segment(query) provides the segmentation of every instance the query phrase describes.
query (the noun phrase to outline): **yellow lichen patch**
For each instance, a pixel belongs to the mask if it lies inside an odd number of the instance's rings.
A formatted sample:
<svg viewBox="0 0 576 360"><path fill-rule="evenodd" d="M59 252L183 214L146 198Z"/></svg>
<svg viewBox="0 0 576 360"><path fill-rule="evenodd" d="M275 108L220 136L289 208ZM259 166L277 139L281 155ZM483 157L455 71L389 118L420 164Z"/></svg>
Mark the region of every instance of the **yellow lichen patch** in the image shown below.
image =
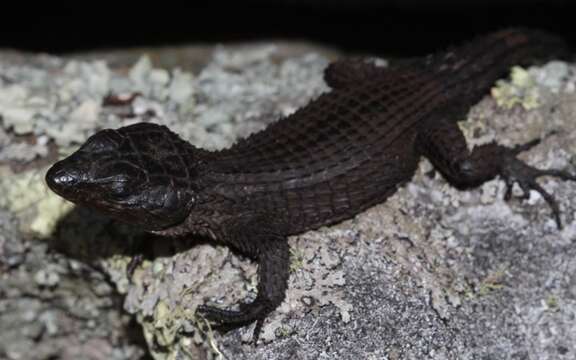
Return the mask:
<svg viewBox="0 0 576 360"><path fill-rule="evenodd" d="M301 251L297 249L291 248L290 251L290 256L291 260L290 265L290 272L293 273L303 268L304 264L304 255Z"/></svg>
<svg viewBox="0 0 576 360"><path fill-rule="evenodd" d="M521 105L524 109L528 110L536 108L539 106L539 92L534 79L526 70L520 67L513 67L512 69L510 81L501 80L496 82L496 86L491 89L492 96L496 101L499 106L509 109L517 105Z"/></svg>
<svg viewBox="0 0 576 360"><path fill-rule="evenodd" d="M560 310L559 299L554 295L549 295L545 300L546 309L551 312L556 312Z"/></svg>
<svg viewBox="0 0 576 360"><path fill-rule="evenodd" d="M52 233L54 228L60 219L70 212L74 206L73 204L52 193L49 193L37 203L38 214L30 225L30 229L42 237L47 237Z"/></svg>
<svg viewBox="0 0 576 360"><path fill-rule="evenodd" d="M174 314L170 310L169 306L163 301L159 301L155 309L154 316L153 326L156 333L156 340L158 344L165 347L173 344L176 338L179 327L173 316Z"/></svg>
<svg viewBox="0 0 576 360"><path fill-rule="evenodd" d="M10 210L18 217L23 231L31 231L42 237L48 237L52 232L54 227L60 219L64 216L73 208L73 204L64 200L49 190L44 181L44 176L46 169L34 170L16 174L4 168L0 180L0 206Z"/></svg>
<svg viewBox="0 0 576 360"><path fill-rule="evenodd" d="M169 353L162 351L155 351L156 347L165 348L172 348L180 326L176 326L175 315L170 310L167 304L163 301L159 301L156 306L152 317L144 317L138 316L138 320L142 326L144 331L144 335L152 355L156 360L174 358L174 354Z"/></svg>

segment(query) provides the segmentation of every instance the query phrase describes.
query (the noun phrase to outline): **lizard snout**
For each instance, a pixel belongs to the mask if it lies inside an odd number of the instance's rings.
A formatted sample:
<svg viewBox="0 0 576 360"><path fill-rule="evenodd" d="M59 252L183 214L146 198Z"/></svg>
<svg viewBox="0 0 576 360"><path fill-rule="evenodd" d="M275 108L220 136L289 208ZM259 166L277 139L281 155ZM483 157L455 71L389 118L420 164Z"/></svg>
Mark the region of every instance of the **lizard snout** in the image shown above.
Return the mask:
<svg viewBox="0 0 576 360"><path fill-rule="evenodd" d="M59 194L64 196L72 191L75 185L76 185L80 182L81 178L80 172L76 169L63 166L62 162L57 163L49 169L46 175L46 182L49 188L55 192Z"/></svg>

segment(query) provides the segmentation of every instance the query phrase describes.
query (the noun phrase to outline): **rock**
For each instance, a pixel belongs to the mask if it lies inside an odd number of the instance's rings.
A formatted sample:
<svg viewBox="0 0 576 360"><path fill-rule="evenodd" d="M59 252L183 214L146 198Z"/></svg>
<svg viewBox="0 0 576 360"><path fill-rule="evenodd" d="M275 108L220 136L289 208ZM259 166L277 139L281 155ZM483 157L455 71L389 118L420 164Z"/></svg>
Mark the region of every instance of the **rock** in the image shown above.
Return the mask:
<svg viewBox="0 0 576 360"><path fill-rule="evenodd" d="M141 345L134 341L132 333L137 334L133 329L130 318L122 312L119 299L103 274L62 254L55 253L49 247L46 240L29 239L20 231L18 222L13 215L4 210L0 210L0 271L0 359L42 359L55 358L71 360L76 359L137 359L145 353ZM91 290L99 286L106 286L106 292L96 293Z"/></svg>
<svg viewBox="0 0 576 360"><path fill-rule="evenodd" d="M0 93L9 93L19 100L0 109L11 114L0 133L0 205L12 212L0 217L0 225L11 229L0 234L0 267L10 270L1 274L0 294L10 295L0 301L0 357L11 359L55 356L130 359L140 357L142 343L130 338L126 316L114 305L118 298L105 279L109 279L122 296L123 308L140 323L149 352L157 359L179 358L290 359L445 359L510 358L567 359L576 356L576 327L572 319L576 306L576 260L575 184L543 178L541 184L560 201L565 228L558 232L543 199L535 193L526 201L503 202L504 184L497 179L465 193L450 187L424 160L413 180L386 202L340 224L291 238L292 272L286 301L266 320L259 347L247 345L252 326L221 334L193 316L195 307L206 301L225 307L256 295L255 265L224 247L191 240L181 241L161 239L101 217L88 210L70 207L40 184L48 163L48 145L55 144L61 157L69 153L96 130L145 120L165 124L194 144L211 149L222 148L305 105L311 99L328 90L321 73L333 54L311 47L291 52L281 45L256 44L212 49L195 68L158 66L154 59L166 59L166 53L147 57L120 55L79 56L72 59L10 56L0 59ZM499 81L460 125L472 146L495 140L510 146L543 136L543 143L521 156L531 164L542 167L574 169L576 127L575 66L555 61L542 67L514 70L514 79ZM16 141L8 126L44 139L19 149L35 154L36 168L19 173L13 164L32 159L4 151ZM145 258L128 280L126 271L134 253L143 253ZM31 123L13 116L15 110L35 120ZM36 297L24 298L23 283ZM68 342L71 347L65 350L60 344Z"/></svg>

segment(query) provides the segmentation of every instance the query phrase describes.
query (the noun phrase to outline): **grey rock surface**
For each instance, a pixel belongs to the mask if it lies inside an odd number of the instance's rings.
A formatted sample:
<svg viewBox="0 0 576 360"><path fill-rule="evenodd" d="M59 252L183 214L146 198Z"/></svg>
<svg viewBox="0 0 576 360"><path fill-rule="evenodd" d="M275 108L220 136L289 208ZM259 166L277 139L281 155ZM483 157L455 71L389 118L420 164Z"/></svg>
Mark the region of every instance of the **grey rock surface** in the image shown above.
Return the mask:
<svg viewBox="0 0 576 360"><path fill-rule="evenodd" d="M424 159L413 181L387 201L339 225L291 237L292 271L286 302L267 319L259 347L250 347L251 326L223 334L213 331L194 315L195 306L208 301L225 307L255 294L255 265L227 249L194 239L175 241L151 236L72 206L45 190L42 175L50 163L74 150L85 138L98 129L148 120L167 125L196 145L212 149L221 148L306 104L327 88L321 76L328 59L313 50L290 53L280 46L260 44L235 48L219 47L193 73L183 68L157 68L147 56L122 69L110 66L111 59L6 56L0 62L0 255L0 358L25 359L54 354L63 357L137 359L143 352L142 342L130 335L127 313L139 322L149 353L157 359L570 359L576 357L576 257L575 184L544 178L540 183L560 201L565 228L558 232L543 199L534 192L529 199L503 202L504 184L498 179L465 193L450 187ZM500 81L460 124L472 146L493 140L512 145L545 135L542 144L521 156L535 166L575 170L576 132L576 67L554 61L539 68L513 69L511 79ZM144 253L145 259L128 280L126 270L134 253ZM124 315L115 303L123 302Z"/></svg>
<svg viewBox="0 0 576 360"><path fill-rule="evenodd" d="M5 210L0 210L0 359L24 359L28 360L41 359L137 359L145 353L141 344L133 339L134 327L129 316L123 312L121 299L115 294L114 287L101 272L95 271L85 264L50 250L49 245L44 241L27 238L20 232L17 221L14 216Z"/></svg>

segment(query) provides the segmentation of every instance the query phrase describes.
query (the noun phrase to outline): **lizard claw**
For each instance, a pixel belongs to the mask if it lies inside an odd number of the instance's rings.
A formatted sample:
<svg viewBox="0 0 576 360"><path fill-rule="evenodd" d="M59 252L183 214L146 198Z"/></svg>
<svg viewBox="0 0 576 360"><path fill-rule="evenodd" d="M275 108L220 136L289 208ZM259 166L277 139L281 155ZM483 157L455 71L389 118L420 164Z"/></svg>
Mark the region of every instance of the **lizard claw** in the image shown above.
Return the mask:
<svg viewBox="0 0 576 360"><path fill-rule="evenodd" d="M517 183L520 187L523 193L520 199L529 199L531 189L538 192L550 207L552 211L552 215L559 230L563 228L560 215L560 209L557 200L540 185L536 181L539 177L548 176L556 177L566 181L576 181L576 175L570 173L559 169L548 169L546 170L535 168L516 158L519 153L527 150L537 145L541 141L537 139L510 149L506 157L501 173L506 185L506 189L504 197L506 201L511 200L513 184Z"/></svg>
<svg viewBox="0 0 576 360"><path fill-rule="evenodd" d="M541 142L541 138L537 138L525 143L517 145L510 149L508 150L515 156L523 152L527 151L540 144Z"/></svg>

